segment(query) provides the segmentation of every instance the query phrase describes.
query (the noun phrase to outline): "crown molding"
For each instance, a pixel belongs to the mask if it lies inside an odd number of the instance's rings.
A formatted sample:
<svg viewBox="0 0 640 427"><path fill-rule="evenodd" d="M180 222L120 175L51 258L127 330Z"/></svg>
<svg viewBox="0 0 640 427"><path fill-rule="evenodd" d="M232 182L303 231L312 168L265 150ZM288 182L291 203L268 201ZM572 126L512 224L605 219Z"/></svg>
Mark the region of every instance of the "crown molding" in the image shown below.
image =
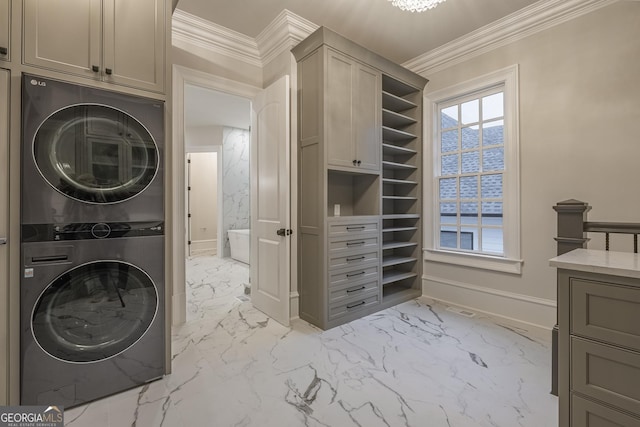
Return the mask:
<svg viewBox="0 0 640 427"><path fill-rule="evenodd" d="M267 64L284 51L290 50L316 30L319 26L312 22L284 8L282 11L255 39L260 52L263 64Z"/></svg>
<svg viewBox="0 0 640 427"><path fill-rule="evenodd" d="M176 9L173 16L172 36L175 41L189 44L242 61L251 65L261 67L268 63L284 51L288 51L318 28L317 25L285 9L255 38L250 37L183 11Z"/></svg>
<svg viewBox="0 0 640 427"><path fill-rule="evenodd" d="M424 76L441 70L511 43L611 4L619 0L541 0L533 4L492 23L432 50L402 64L406 68Z"/></svg>
<svg viewBox="0 0 640 427"><path fill-rule="evenodd" d="M223 55L246 63L258 67L262 67L262 59L255 39L238 32L234 31L178 9L176 9L173 15L172 30L172 36L173 40L193 45L202 48L211 52Z"/></svg>

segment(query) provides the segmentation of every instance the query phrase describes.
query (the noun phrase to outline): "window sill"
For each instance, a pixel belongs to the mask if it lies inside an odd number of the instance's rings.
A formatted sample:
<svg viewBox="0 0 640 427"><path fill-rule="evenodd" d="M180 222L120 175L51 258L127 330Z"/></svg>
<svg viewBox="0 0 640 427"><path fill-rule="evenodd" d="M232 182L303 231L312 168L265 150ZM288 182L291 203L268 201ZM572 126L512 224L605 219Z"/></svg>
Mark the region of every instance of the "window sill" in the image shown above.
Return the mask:
<svg viewBox="0 0 640 427"><path fill-rule="evenodd" d="M516 274L521 274L521 268L524 260L513 259L477 254L472 254L431 249L424 249L424 260L427 261L443 263L494 271Z"/></svg>

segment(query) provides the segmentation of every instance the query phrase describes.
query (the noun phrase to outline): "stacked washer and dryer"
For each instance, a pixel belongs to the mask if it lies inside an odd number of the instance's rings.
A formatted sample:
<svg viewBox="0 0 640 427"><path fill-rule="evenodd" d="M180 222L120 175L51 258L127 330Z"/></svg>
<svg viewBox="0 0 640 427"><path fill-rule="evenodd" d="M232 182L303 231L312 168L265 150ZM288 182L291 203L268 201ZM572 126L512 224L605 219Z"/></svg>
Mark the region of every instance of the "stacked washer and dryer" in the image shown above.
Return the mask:
<svg viewBox="0 0 640 427"><path fill-rule="evenodd" d="M162 102L24 74L22 91L23 117L21 223L21 254L23 265L21 287L21 403L28 405L60 405L70 407L131 388L161 377L165 371L164 206L163 174L164 106Z"/></svg>

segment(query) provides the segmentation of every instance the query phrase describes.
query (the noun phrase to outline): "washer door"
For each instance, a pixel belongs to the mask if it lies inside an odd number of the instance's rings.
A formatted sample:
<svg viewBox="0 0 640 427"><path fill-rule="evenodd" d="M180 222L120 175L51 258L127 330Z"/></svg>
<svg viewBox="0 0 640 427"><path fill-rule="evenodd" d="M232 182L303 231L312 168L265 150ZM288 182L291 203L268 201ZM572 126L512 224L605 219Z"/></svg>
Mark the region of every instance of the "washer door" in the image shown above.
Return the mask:
<svg viewBox="0 0 640 427"><path fill-rule="evenodd" d="M156 288L148 275L136 267L126 263L111 261L99 261L79 266L67 272L56 279L48 286L37 301L32 314L32 330L35 339L42 349L52 356L65 361L82 363L102 360L118 354L135 344L145 333L153 322L158 306L158 296Z"/></svg>
<svg viewBox="0 0 640 427"><path fill-rule="evenodd" d="M33 155L37 168L45 179L54 189L71 198L85 202L100 204L121 202L140 194L153 180L158 170L159 156L157 145L148 130L133 117L122 111L107 106L91 104L79 104L62 109L48 117L39 127L33 140Z"/></svg>

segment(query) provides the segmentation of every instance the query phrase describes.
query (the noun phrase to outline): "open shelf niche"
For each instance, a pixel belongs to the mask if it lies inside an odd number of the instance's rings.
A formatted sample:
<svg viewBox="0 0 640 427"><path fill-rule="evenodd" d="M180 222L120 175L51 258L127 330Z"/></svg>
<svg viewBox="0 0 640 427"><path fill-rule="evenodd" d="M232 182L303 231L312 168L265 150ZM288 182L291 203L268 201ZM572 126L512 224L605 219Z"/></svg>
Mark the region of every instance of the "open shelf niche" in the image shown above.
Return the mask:
<svg viewBox="0 0 640 427"><path fill-rule="evenodd" d="M421 136L420 121L421 109L421 91L387 75L383 75L382 81L382 243L383 260L382 267L383 303L406 299L421 294L421 199Z"/></svg>
<svg viewBox="0 0 640 427"><path fill-rule="evenodd" d="M353 216L376 215L380 215L380 176L369 174L358 174L329 169L327 176L327 217L341 216L344 217ZM336 215L336 205L339 205L339 215Z"/></svg>

